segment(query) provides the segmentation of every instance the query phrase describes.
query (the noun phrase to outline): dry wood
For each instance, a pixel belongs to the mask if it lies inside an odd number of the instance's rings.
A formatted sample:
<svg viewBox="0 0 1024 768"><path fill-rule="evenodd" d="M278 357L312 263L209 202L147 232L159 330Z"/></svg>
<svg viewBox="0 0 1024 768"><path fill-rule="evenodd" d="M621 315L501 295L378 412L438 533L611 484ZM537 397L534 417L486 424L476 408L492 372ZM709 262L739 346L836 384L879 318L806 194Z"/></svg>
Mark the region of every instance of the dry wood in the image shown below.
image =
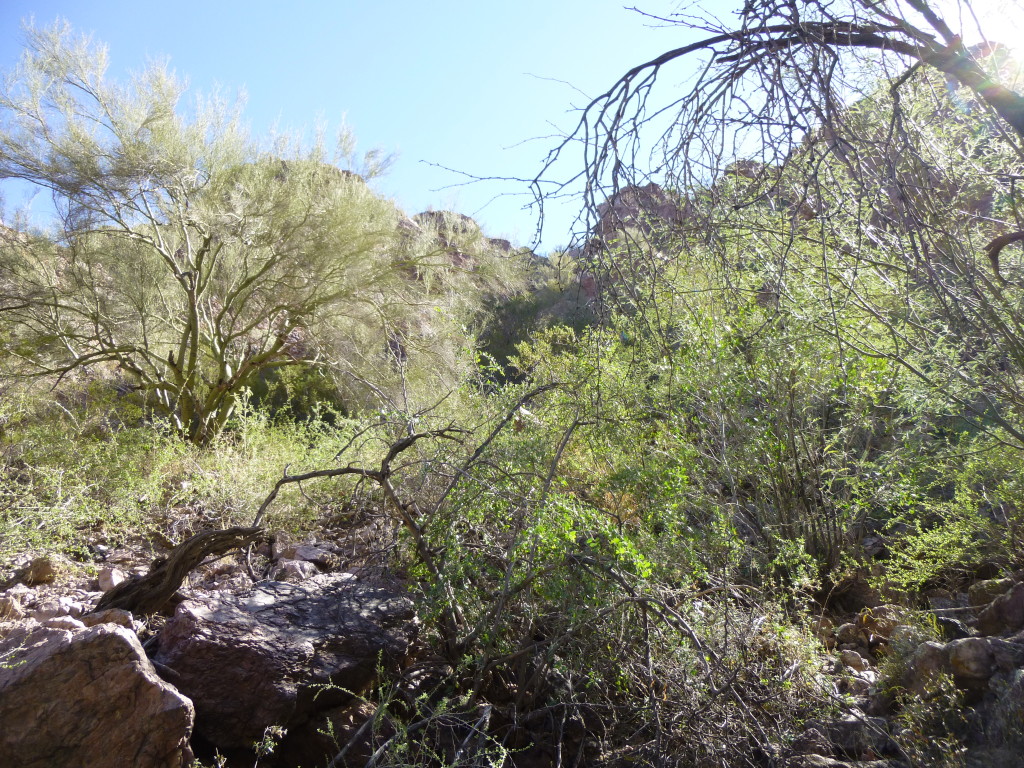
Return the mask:
<svg viewBox="0 0 1024 768"><path fill-rule="evenodd" d="M202 532L195 535L173 548L169 554L154 561L148 574L130 579L118 585L105 594L98 603L95 612L117 607L137 614L152 614L164 607L181 586L188 574L208 557L218 555L250 545L260 538L264 531L262 527L236 527Z"/></svg>

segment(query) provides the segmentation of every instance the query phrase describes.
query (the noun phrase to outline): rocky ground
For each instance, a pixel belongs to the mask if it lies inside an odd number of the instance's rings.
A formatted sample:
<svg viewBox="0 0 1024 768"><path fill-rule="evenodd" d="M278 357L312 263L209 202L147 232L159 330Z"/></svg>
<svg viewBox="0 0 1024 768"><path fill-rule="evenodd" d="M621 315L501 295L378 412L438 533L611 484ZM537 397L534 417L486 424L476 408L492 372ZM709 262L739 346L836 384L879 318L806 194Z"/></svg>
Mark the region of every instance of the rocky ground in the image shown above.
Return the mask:
<svg viewBox="0 0 1024 768"><path fill-rule="evenodd" d="M93 548L94 576L74 578L84 570L45 557L25 558L0 594L0 749L0 764L8 768L150 766L164 768L187 766L195 755L211 765L219 755L230 765L253 765L253 744L264 744L263 766L363 765L370 757L373 704L362 697L380 673L412 669L425 654L413 605L400 582L378 567L356 563L349 545L335 541L291 541L283 534L254 557L265 579L236 554L203 565L192 574L171 613L142 619L119 609L95 610L101 597L120 582L144 574L150 552ZM841 717L812 719L792 744L776 745L777 764L794 768L873 768L927 765L1024 766L1024 573L976 583L966 593L932 592L928 612L885 603L864 585L843 611L821 613L816 628L824 660L845 709ZM933 722L907 716L924 702L945 722ZM424 677L406 673L406 696L414 700ZM543 765L534 753L523 752L516 764ZM953 734L946 758L935 733Z"/></svg>

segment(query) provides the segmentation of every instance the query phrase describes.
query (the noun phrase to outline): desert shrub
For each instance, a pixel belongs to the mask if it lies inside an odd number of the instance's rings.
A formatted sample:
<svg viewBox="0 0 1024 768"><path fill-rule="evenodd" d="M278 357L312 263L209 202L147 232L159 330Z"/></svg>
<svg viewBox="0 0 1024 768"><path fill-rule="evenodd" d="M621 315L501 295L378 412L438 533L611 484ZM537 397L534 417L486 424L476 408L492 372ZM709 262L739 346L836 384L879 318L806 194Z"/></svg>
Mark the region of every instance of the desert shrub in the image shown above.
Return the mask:
<svg viewBox="0 0 1024 768"><path fill-rule="evenodd" d="M5 423L0 470L0 558L7 559L22 551L82 552L87 543L121 544L128 541L172 544L201 529L251 523L256 510L285 468L308 468L329 464L357 427L344 419L337 424L277 419L244 403L225 431L206 447L191 446L177 439L174 429L101 380L75 386L65 381L58 396L38 391L9 392L3 406ZM283 490L268 523L279 528L306 529L331 510L339 508L352 484L322 483L304 494L299 488Z"/></svg>

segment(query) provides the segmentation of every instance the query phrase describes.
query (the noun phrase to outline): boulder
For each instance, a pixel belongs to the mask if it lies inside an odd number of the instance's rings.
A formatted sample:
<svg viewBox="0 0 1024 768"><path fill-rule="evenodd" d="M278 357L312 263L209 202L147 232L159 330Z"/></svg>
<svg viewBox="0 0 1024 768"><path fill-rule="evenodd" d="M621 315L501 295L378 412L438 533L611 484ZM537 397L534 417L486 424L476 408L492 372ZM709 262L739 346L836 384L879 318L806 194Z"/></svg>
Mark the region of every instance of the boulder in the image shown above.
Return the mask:
<svg viewBox="0 0 1024 768"><path fill-rule="evenodd" d="M903 677L903 686L909 692L923 696L933 692L937 685L941 675L951 672L948 651L946 645L933 641L929 641L920 644L914 651Z"/></svg>
<svg viewBox="0 0 1024 768"><path fill-rule="evenodd" d="M1002 578L998 579L989 579L976 582L969 587L968 594L969 604L973 607L982 607L989 604L993 600L1007 591L1013 586L1014 582L1011 578Z"/></svg>
<svg viewBox="0 0 1024 768"><path fill-rule="evenodd" d="M961 687L974 685L987 682L996 670L995 656L987 638L966 638L948 643L946 647L952 672L957 683Z"/></svg>
<svg viewBox="0 0 1024 768"><path fill-rule="evenodd" d="M882 605L874 608L864 608L858 616L856 623L858 627L868 634L869 638L876 636L888 640L896 626L900 624L900 609L892 605Z"/></svg>
<svg viewBox="0 0 1024 768"><path fill-rule="evenodd" d="M980 633L987 635L993 635L1017 631L1024 627L1024 582L1017 584L1011 589L993 600L979 615L977 623L977 628Z"/></svg>
<svg viewBox="0 0 1024 768"><path fill-rule="evenodd" d="M196 731L221 749L249 748L271 725L281 725L291 730L320 711L341 706L372 683L379 667L394 668L403 663L419 627L410 598L393 588L354 580L350 574L324 574L297 583L265 582L242 594L213 593L182 602L159 636L159 650L155 658L161 672L196 703Z"/></svg>
<svg viewBox="0 0 1024 768"><path fill-rule="evenodd" d="M122 627L108 624L73 631L25 623L0 640L0 764L6 768L53 768L60 765L81 768L185 768L193 758L188 746L194 715L191 702L157 677L135 634Z"/></svg>

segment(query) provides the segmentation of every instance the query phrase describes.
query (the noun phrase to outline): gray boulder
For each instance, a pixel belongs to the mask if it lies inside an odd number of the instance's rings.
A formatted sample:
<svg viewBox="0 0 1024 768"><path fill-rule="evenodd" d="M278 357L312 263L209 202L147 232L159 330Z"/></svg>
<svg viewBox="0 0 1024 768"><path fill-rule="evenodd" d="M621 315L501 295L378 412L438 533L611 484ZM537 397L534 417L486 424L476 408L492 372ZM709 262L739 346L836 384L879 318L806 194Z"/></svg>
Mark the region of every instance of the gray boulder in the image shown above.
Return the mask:
<svg viewBox="0 0 1024 768"><path fill-rule="evenodd" d="M408 653L419 627L410 598L387 586L359 582L350 574L324 574L297 583L265 582L242 594L215 593L182 602L160 636L156 661L162 674L193 700L196 708L196 730L216 746L223 749L249 748L269 726L278 725L291 729L310 719L315 713L345 704L374 681L378 668L398 668Z"/></svg>
<svg viewBox="0 0 1024 768"><path fill-rule="evenodd" d="M53 768L60 765L81 768L185 768L193 758L188 746L194 715L191 702L157 677L135 634L124 627L108 624L72 631L26 623L17 626L0 641L0 765L9 768Z"/></svg>

